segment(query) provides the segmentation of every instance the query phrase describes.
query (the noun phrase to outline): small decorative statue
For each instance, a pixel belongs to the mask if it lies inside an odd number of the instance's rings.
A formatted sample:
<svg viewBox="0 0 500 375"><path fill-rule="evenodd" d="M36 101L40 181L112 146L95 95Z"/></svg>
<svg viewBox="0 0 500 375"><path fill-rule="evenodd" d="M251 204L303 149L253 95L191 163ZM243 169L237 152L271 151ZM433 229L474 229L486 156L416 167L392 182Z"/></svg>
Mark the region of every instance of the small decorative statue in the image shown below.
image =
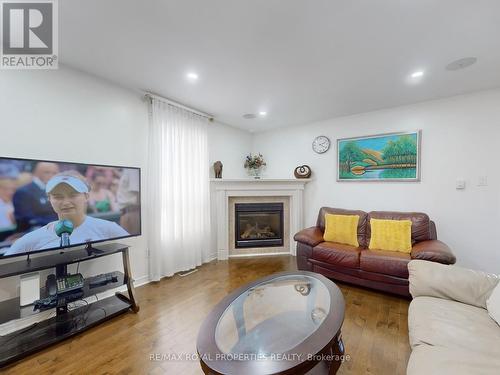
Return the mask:
<svg viewBox="0 0 500 375"><path fill-rule="evenodd" d="M298 166L294 171L294 176L299 179L302 178L309 178L311 175L311 170L309 166L307 165L301 165L303 166Z"/></svg>
<svg viewBox="0 0 500 375"><path fill-rule="evenodd" d="M222 175L223 165L221 161L216 161L213 165L214 170L215 178L219 178L218 179L222 178Z"/></svg>

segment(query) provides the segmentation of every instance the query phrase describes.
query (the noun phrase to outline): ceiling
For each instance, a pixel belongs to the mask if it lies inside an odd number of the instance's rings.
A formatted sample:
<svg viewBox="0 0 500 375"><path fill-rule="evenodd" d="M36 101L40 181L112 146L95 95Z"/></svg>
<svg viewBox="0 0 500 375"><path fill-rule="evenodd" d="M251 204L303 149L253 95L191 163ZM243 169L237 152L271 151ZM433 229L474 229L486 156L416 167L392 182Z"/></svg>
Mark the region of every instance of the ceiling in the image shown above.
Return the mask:
<svg viewBox="0 0 500 375"><path fill-rule="evenodd" d="M60 3L60 56L63 63L136 90L148 90L214 115L218 121L252 131L302 124L324 119L417 102L500 86L500 1L495 0L248 0L64 0ZM466 69L451 72L444 69L450 61L469 56L478 57L477 63ZM419 83L409 83L407 77L418 69L426 72ZM267 110L267 116L249 120L241 115ZM200 75L196 83L189 82L185 76L190 70Z"/></svg>

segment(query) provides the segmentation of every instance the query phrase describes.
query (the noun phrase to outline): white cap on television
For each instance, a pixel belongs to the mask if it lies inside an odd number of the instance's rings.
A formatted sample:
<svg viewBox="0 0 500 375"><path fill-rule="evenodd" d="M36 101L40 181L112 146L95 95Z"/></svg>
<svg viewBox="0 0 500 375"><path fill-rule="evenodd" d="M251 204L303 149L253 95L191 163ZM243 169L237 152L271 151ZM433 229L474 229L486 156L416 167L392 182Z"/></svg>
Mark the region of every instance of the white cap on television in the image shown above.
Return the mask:
<svg viewBox="0 0 500 375"><path fill-rule="evenodd" d="M88 193L89 191L88 186L82 181L76 177L64 175L55 176L49 180L46 186L46 192L49 193L57 186L61 184L66 184L73 188L76 191L80 193Z"/></svg>

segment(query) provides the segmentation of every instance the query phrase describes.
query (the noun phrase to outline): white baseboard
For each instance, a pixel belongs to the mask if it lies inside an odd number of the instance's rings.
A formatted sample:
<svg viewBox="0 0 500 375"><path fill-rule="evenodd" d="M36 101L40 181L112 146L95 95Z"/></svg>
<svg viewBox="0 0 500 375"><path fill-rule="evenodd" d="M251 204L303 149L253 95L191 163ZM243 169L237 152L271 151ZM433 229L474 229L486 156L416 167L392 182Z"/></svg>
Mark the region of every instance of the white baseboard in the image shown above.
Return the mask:
<svg viewBox="0 0 500 375"><path fill-rule="evenodd" d="M229 255L229 258L239 258L252 257L271 256L279 256L279 255L283 256L287 255L286 256L294 255L289 252L283 253L285 252L274 252L272 253L259 253L247 254Z"/></svg>
<svg viewBox="0 0 500 375"><path fill-rule="evenodd" d="M134 287L137 287L150 283L150 280L148 275L144 275L144 276L139 277L135 279L134 280Z"/></svg>
<svg viewBox="0 0 500 375"><path fill-rule="evenodd" d="M218 258L217 254L211 254L207 260L206 263L208 263L218 259Z"/></svg>

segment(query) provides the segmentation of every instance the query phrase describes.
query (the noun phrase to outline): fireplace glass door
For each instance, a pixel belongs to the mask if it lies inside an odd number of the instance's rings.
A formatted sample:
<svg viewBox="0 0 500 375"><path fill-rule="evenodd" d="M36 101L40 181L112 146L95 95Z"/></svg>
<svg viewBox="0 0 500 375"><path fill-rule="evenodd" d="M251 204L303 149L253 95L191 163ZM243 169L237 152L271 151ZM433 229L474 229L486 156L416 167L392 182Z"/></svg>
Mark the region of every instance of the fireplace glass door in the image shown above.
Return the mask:
<svg viewBox="0 0 500 375"><path fill-rule="evenodd" d="M284 234L283 225L283 203L239 203L235 205L235 248L271 247L284 246L283 238Z"/></svg>

